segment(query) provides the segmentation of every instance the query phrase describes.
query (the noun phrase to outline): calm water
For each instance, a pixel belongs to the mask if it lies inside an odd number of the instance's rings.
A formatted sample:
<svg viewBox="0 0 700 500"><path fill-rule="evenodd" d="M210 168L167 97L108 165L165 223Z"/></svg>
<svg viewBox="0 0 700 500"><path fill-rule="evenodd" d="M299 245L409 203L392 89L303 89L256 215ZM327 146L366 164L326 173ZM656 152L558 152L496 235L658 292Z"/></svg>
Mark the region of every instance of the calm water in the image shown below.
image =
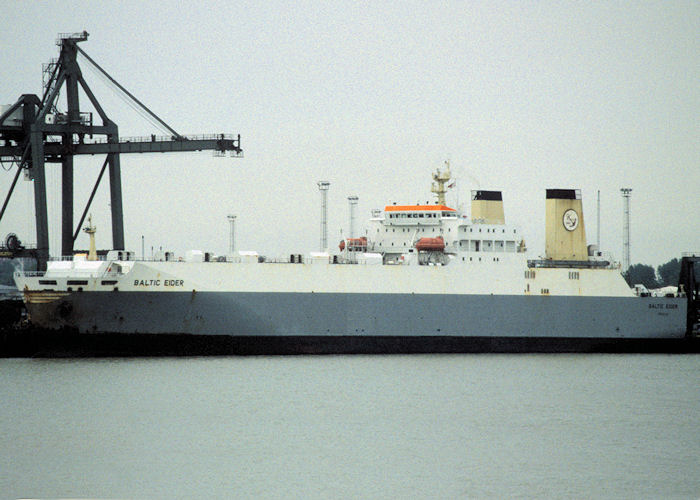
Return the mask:
<svg viewBox="0 0 700 500"><path fill-rule="evenodd" d="M285 357L97 360L0 360L0 498L31 497L210 498L239 497L410 498L503 497L700 497L700 356L581 355L434 355L400 356Z"/></svg>

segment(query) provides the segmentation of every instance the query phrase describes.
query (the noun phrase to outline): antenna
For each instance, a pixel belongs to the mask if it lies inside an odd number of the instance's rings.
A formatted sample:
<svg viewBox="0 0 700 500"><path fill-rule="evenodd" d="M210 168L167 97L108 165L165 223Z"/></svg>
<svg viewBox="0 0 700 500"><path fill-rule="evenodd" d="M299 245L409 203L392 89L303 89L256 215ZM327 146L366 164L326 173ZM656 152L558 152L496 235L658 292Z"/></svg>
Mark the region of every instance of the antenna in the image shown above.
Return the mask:
<svg viewBox="0 0 700 500"><path fill-rule="evenodd" d="M630 264L630 198L632 190L631 188L621 188L621 192L623 197L624 206L623 225L623 271L628 271Z"/></svg>
<svg viewBox="0 0 700 500"><path fill-rule="evenodd" d="M229 244L229 254L233 255L235 250L235 225L236 215L228 215L227 218L229 222L230 227Z"/></svg>
<svg viewBox="0 0 700 500"><path fill-rule="evenodd" d="M321 223L320 252L326 251L328 247L327 240L327 193L331 182L325 181L318 181L317 184L322 196Z"/></svg>
<svg viewBox="0 0 700 500"><path fill-rule="evenodd" d="M349 207L349 231L348 238L355 238L355 208L359 200L358 196L353 195L348 197Z"/></svg>

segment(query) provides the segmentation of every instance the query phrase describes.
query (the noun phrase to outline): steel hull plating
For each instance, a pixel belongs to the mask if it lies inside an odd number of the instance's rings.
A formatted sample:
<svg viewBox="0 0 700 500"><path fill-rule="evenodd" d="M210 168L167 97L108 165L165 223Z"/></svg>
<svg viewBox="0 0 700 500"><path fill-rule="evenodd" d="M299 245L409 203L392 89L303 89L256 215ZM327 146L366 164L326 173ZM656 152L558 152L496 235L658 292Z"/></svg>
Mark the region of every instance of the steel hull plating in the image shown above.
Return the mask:
<svg viewBox="0 0 700 500"><path fill-rule="evenodd" d="M32 323L43 328L67 328L83 333L154 334L178 334L241 337L312 337L458 338L645 339L677 339L684 338L687 301L683 298L596 297L562 296L431 294L238 292L227 291L152 292L93 291L55 293L45 301L38 295L26 303Z"/></svg>

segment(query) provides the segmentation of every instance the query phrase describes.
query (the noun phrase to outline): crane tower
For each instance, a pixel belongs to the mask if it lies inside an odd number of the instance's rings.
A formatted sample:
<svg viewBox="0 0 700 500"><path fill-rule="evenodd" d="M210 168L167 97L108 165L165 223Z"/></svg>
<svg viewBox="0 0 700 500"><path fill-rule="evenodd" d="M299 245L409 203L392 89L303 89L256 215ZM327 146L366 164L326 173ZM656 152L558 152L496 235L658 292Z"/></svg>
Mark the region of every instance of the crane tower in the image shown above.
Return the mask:
<svg viewBox="0 0 700 500"><path fill-rule="evenodd" d="M44 269L49 256L49 237L45 167L48 162L61 164L62 180L62 194L61 255L72 255L73 246L106 168L109 177L112 235L112 249L124 250L124 233L121 182L120 154L129 153L175 152L212 150L221 154L228 152L232 156L241 156L240 135L216 134L200 136L184 136L179 134L123 87L77 45L88 40L89 33L84 32L59 34L56 44L60 49L59 57L44 67L44 89L42 98L32 94L23 94L13 105L0 107L0 164L8 163L18 168L0 213L1 220L20 174L24 171L34 184L34 208L36 223L36 256L40 269ZM165 136L152 135L148 138L120 138L118 126L108 116L83 76L78 60L78 55L114 86L128 102L144 112L166 132ZM77 155L107 155L80 220L74 230L74 201L73 197L74 169L73 159ZM93 122L93 113L81 111L81 91L95 110L101 123ZM58 99L61 89L65 89L67 111L59 110Z"/></svg>

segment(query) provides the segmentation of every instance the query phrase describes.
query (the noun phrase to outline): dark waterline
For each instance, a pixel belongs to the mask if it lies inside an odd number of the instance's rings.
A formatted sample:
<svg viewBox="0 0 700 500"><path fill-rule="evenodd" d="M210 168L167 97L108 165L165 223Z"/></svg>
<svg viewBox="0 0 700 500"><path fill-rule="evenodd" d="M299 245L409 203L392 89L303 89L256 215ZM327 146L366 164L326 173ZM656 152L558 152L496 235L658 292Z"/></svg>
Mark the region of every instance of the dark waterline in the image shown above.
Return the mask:
<svg viewBox="0 0 700 500"><path fill-rule="evenodd" d="M269 355L326 354L364 354L487 353L700 353L700 338L664 339L506 337L400 336L369 336L365 335L343 336L260 336L180 335L155 334L78 334L71 331L31 329L0 331L0 357L57 357L123 357Z"/></svg>

